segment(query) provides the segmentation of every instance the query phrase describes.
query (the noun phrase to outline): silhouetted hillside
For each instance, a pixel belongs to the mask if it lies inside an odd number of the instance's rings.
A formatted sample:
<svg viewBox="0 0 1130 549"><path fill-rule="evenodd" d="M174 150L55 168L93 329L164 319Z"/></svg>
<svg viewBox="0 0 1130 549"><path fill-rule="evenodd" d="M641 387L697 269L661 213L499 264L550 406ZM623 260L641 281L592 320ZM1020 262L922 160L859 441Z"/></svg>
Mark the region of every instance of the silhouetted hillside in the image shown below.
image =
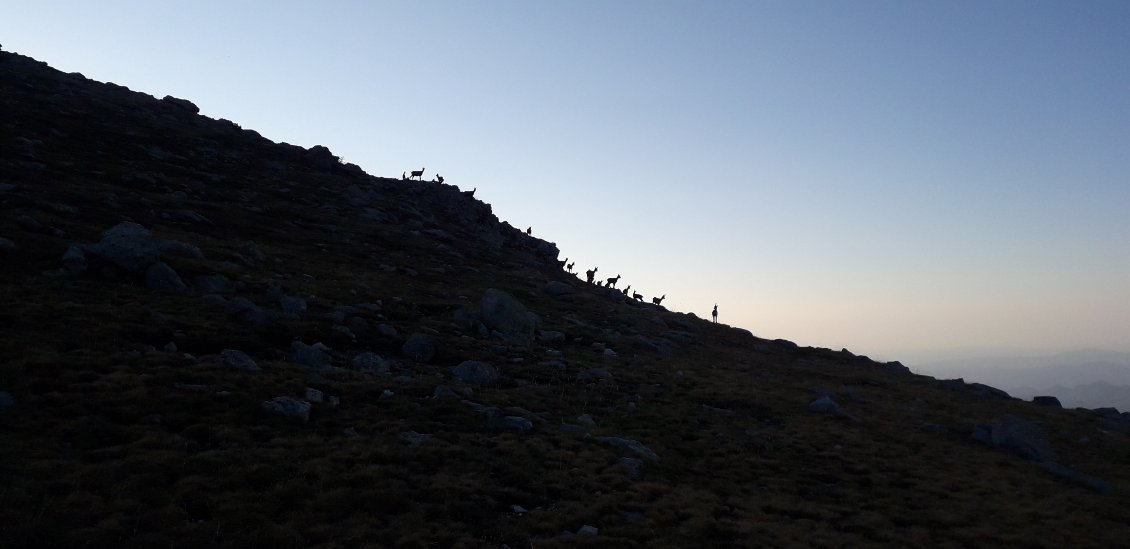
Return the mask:
<svg viewBox="0 0 1130 549"><path fill-rule="evenodd" d="M914 375L900 364L759 337L591 285L563 271L555 244L527 236L494 216L489 206L449 185L375 177L337 159L328 148L277 144L230 121L209 119L185 99L154 97L60 72L26 57L0 51L0 324L0 547L575 547L857 546L861 545L1107 547L1126 544L1128 414L1064 409L1012 399L992 387Z"/></svg>

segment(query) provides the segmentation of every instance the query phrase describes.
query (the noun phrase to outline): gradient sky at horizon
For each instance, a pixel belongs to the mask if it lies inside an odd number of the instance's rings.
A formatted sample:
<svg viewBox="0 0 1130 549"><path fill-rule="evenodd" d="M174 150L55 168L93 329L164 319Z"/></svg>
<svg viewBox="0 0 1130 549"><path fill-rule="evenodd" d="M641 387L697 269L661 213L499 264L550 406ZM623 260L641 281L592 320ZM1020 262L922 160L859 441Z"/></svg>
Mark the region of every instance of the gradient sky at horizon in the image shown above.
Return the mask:
<svg viewBox="0 0 1130 549"><path fill-rule="evenodd" d="M272 1L0 1L0 45L58 68L161 97L167 94L192 100L208 116L232 120L273 140L308 146L322 144L374 175L393 176L424 166L493 205L497 216L557 244L582 272L594 266L649 296L666 294L670 308L707 317L717 301L722 320L759 335L907 362L944 350L1046 352L1093 347L1130 352L1130 2L970 1L486 1L322 2Z"/></svg>

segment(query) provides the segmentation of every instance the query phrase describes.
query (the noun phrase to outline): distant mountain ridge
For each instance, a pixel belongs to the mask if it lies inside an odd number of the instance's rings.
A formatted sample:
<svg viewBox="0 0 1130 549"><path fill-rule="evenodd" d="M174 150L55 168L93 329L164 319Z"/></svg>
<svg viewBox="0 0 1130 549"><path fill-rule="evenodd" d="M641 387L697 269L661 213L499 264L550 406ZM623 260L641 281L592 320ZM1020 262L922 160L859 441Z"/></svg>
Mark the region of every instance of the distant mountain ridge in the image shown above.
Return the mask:
<svg viewBox="0 0 1130 549"><path fill-rule="evenodd" d="M1130 353L1106 350L1077 350L1041 356L974 357L922 363L912 366L913 371L938 377L959 377L997 387L1019 398L1029 398L1039 395L1057 396L1065 406L1091 408L1115 407L1123 411L1130 410Z"/></svg>

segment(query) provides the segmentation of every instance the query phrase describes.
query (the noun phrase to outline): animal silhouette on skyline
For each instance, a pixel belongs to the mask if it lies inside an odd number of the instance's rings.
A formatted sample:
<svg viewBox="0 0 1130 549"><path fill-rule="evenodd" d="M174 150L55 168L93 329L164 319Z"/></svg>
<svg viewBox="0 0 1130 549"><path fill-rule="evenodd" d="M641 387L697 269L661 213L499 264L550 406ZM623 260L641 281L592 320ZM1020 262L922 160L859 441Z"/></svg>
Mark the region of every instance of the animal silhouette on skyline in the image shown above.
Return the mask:
<svg viewBox="0 0 1130 549"><path fill-rule="evenodd" d="M411 172L410 179L414 178L422 181L422 176L425 170L424 166L419 170L412 170Z"/></svg>
<svg viewBox="0 0 1130 549"><path fill-rule="evenodd" d="M607 281L607 287L615 288L621 276L619 273L616 277L608 278Z"/></svg>
<svg viewBox="0 0 1130 549"><path fill-rule="evenodd" d="M663 296L654 298L652 300L654 305L661 305L661 303L665 298L665 293Z"/></svg>
<svg viewBox="0 0 1130 549"><path fill-rule="evenodd" d="M598 267L594 268L594 269L586 271L587 277L587 282L591 284L593 283L595 275L598 271Z"/></svg>

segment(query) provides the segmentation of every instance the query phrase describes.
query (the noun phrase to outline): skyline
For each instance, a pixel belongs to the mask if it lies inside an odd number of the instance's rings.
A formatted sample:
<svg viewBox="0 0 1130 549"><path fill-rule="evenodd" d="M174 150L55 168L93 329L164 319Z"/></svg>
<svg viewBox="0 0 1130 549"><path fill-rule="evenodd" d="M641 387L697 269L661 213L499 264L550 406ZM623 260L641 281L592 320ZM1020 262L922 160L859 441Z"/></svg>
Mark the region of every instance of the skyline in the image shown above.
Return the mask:
<svg viewBox="0 0 1130 549"><path fill-rule="evenodd" d="M4 49L141 92L187 98L213 118L227 118L276 142L325 146L374 175L389 177L423 166L491 204L499 218L556 243L582 274L592 266L651 297L666 294L669 308L707 318L717 302L721 321L765 336L907 362L953 348L1023 350L1035 354L1081 348L1130 351L1130 35L1130 6L1119 3L957 2L943 4L723 2L700 5L676 2L572 3L565 5L421 3L197 3L173 6L136 2L47 2L6 6L0 32Z"/></svg>

